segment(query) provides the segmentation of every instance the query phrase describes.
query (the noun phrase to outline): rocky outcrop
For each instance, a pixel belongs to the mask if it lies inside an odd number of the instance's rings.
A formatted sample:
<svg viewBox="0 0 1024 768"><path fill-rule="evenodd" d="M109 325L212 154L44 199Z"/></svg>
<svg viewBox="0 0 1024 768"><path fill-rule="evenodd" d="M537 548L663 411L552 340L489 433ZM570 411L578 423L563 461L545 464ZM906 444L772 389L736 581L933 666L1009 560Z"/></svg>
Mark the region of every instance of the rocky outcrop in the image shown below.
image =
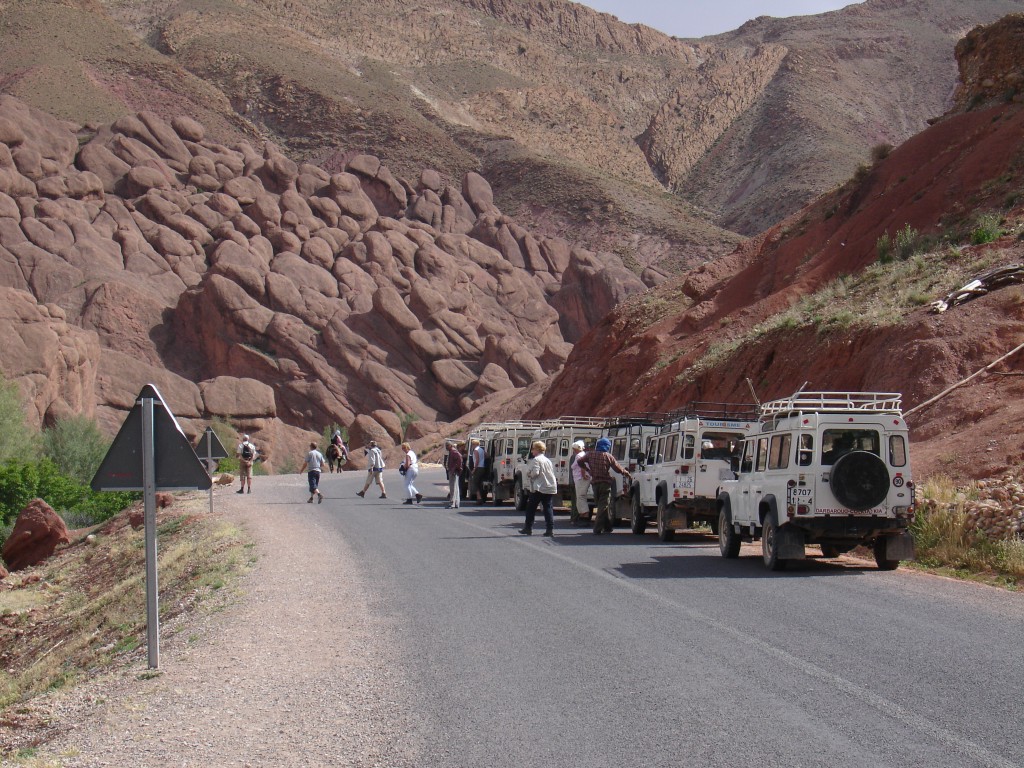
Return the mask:
<svg viewBox="0 0 1024 768"><path fill-rule="evenodd" d="M61 517L42 499L33 499L18 515L13 530L0 551L0 555L11 571L18 571L39 563L50 557L59 546L70 542L69 530Z"/></svg>
<svg viewBox="0 0 1024 768"><path fill-rule="evenodd" d="M5 96L0 109L0 293L0 328L12 341L3 367L31 395L38 425L72 412L94 413L107 431L115 431L144 383L155 383L190 435L212 417L226 418L259 441L264 458L299 454L310 435L335 422L386 444L398 436L387 415L414 413L423 424L443 423L462 416L499 392L542 382L561 367L574 341L623 297L646 288L616 257L575 248L565 240L533 234L500 212L486 178L469 172L456 187L427 169L414 184L397 177L375 155L353 155L335 172L293 161L271 142L259 151L245 141L225 146L208 138L202 125L188 118L165 119L145 110L89 132L77 129Z"/></svg>
<svg viewBox="0 0 1024 768"><path fill-rule="evenodd" d="M1019 102L1024 101L1024 14L1017 13L1007 16L995 24L973 28L957 45L955 51L960 73L960 82L954 96L955 110L964 111L990 105L994 103Z"/></svg>

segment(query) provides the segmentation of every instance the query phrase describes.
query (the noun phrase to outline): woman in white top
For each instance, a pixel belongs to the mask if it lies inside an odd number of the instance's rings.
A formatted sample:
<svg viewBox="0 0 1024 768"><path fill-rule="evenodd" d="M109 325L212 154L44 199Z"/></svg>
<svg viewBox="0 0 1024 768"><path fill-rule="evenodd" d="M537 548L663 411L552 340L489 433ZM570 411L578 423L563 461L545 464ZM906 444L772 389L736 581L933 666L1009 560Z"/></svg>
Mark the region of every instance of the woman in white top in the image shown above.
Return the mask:
<svg viewBox="0 0 1024 768"><path fill-rule="evenodd" d="M423 497L414 486L414 481L418 474L418 463L416 454L412 451L409 443L405 442L400 445L405 457L401 465L404 470L404 475L406 484L407 498L403 503L406 504L420 503Z"/></svg>

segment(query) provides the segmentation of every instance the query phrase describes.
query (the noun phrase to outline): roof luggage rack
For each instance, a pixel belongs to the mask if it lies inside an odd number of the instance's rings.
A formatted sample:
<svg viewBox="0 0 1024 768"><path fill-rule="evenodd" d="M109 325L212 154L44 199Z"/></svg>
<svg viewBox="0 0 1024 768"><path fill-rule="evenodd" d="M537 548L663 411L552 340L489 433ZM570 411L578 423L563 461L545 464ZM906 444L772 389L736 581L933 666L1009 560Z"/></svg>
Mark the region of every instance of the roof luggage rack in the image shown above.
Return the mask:
<svg viewBox="0 0 1024 768"><path fill-rule="evenodd" d="M606 426L610 427L623 426L642 426L646 425L651 426L659 426L665 423L668 418L668 414L661 412L632 412L615 416L608 419Z"/></svg>
<svg viewBox="0 0 1024 768"><path fill-rule="evenodd" d="M693 401L680 408L671 412L666 416L666 423L687 418L694 418L711 419L727 421L755 421L758 417L758 409L755 404L745 403L722 403Z"/></svg>
<svg viewBox="0 0 1024 768"><path fill-rule="evenodd" d="M901 413L901 393L865 392L805 392L801 391L789 397L766 402L761 405L761 417L775 417L805 413L842 413L846 412Z"/></svg>
<svg viewBox="0 0 1024 768"><path fill-rule="evenodd" d="M541 428L575 427L586 427L601 428L606 426L611 422L611 417L566 416L562 416L552 419L544 420L541 424Z"/></svg>

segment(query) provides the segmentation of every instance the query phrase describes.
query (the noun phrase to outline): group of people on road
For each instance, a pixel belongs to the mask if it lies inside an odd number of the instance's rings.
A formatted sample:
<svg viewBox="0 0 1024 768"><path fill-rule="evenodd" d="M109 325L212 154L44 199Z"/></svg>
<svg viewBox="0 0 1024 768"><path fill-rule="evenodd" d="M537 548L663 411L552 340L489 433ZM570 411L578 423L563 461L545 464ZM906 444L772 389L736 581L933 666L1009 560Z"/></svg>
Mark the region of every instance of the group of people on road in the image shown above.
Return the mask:
<svg viewBox="0 0 1024 768"><path fill-rule="evenodd" d="M595 536L613 531L612 520L614 516L610 510L612 481L610 472L614 471L629 480L631 474L610 454L611 442L606 438L599 438L593 451L586 451L583 441L576 441L572 446L573 454L571 472L575 489L575 507L577 519L590 516L587 494L589 487L593 487L596 510L593 528ZM524 535L531 535L538 506L542 508L546 527L543 536L553 537L553 507L558 488L551 460L545 455L546 445L543 441L535 441L531 447L531 458L527 465L526 480L529 493L526 508L525 526L518 532ZM580 509L586 510L581 516Z"/></svg>
<svg viewBox="0 0 1024 768"><path fill-rule="evenodd" d="M593 487L596 511L593 517L593 533L598 535L612 531L611 492L611 472L615 471L628 480L631 476L610 453L611 443L607 438L599 438L593 451L587 451L582 440L572 444L571 474L575 490L572 517L573 522L592 519L587 492ZM538 440L532 444L525 480L528 492L525 523L519 533L531 536L538 508L542 510L545 523L544 536L553 536L553 509L558 487L552 462L546 455L546 443ZM469 472L468 496L483 503L483 482L487 466L487 453L477 438L470 440L469 450L464 454L456 441L446 441L443 461L448 481L447 508L460 509L462 482L467 468ZM318 444L312 441L301 468L306 471L310 496L306 503L322 502L324 497L318 486L323 467L328 464L333 472L333 463L319 451ZM367 463L367 475L363 488L355 494L363 499L371 484L379 486L381 499L388 498L383 477L386 464L383 452L372 439L364 450ZM404 456L398 470L405 480L406 497L402 504L421 504L423 497L414 484L419 472L418 457L407 441L400 444ZM246 433L236 448L241 486L236 493L251 493L252 466L260 454ZM328 454L337 459L339 467L348 461L350 453L337 429L329 443Z"/></svg>

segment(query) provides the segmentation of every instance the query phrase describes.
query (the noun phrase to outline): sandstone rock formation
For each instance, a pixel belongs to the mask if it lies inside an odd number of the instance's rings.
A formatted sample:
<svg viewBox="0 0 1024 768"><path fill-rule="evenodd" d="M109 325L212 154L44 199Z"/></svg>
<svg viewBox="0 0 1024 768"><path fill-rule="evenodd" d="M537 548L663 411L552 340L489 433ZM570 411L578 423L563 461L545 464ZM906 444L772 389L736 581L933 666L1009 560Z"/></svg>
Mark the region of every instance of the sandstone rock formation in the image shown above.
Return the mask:
<svg viewBox="0 0 1024 768"><path fill-rule="evenodd" d="M417 414L421 429L458 418L500 393L542 382L561 367L575 341L620 299L645 287L615 256L587 251L558 238L535 235L501 213L485 178L471 172L454 188L428 169L414 184L393 175L377 157L354 154L338 172L292 161L269 141L260 151L246 142L224 145L207 138L203 126L185 117L168 121L144 111L91 131L71 126L3 95L0 108L0 326L11 341L2 366L32 397L36 425L74 411L95 414L107 431L115 431L144 383L155 383L189 434L196 434L210 417L224 417L259 441L265 460L298 454L302 443L334 422L387 444L399 438L396 412Z"/></svg>
<svg viewBox="0 0 1024 768"><path fill-rule="evenodd" d="M21 512L17 518L11 535L5 542L0 554L10 571L17 571L39 563L51 556L58 546L69 543L70 537L68 529L62 518L42 499L33 499Z"/></svg>

